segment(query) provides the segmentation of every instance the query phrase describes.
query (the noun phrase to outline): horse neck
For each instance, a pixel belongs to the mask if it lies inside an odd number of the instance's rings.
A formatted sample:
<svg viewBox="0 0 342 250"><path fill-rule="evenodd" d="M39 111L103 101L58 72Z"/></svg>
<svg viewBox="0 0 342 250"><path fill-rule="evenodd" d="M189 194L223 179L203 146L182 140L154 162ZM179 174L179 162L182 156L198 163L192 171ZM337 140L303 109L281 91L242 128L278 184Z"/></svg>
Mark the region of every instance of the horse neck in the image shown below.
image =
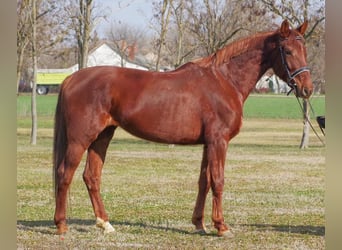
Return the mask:
<svg viewBox="0 0 342 250"><path fill-rule="evenodd" d="M216 54L218 60L213 69L216 74L220 74L224 80L225 84L233 85L237 90L240 95L242 101L244 102L254 88L257 82L266 71L271 67L270 60L276 44L275 41L275 33L268 33L270 32L256 35L234 43L228 47L224 48Z"/></svg>

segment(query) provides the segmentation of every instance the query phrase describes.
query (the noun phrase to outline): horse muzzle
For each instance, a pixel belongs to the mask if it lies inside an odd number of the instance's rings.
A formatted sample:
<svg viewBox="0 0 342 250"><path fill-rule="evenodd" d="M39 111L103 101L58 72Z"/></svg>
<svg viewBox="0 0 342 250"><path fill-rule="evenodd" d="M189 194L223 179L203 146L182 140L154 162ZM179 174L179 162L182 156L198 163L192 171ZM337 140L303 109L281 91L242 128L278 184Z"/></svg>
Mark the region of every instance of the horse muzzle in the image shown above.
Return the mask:
<svg viewBox="0 0 342 250"><path fill-rule="evenodd" d="M306 99L307 99L312 95L313 91L313 87L302 86L300 87L296 84L294 88L294 90L296 97L300 97Z"/></svg>

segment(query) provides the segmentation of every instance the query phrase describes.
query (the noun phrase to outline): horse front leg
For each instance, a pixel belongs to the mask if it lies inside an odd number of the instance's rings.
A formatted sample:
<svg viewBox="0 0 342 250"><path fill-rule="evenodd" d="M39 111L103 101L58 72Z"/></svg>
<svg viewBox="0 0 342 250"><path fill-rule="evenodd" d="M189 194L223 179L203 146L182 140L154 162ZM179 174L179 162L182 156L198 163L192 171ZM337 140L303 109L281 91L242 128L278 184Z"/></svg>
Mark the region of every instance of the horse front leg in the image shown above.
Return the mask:
<svg viewBox="0 0 342 250"><path fill-rule="evenodd" d="M104 233L110 233L115 231L113 227L109 222L108 216L105 210L104 204L102 200L100 192L101 178L102 170L105 159L107 149L110 141L114 133L115 127L110 127L105 129L91 145L88 149L88 153L86 162L86 166L83 174L83 178L88 190L89 196L92 203L93 208L96 219L96 225L104 230Z"/></svg>
<svg viewBox="0 0 342 250"><path fill-rule="evenodd" d="M192 222L195 226L196 230L195 233L205 234L206 230L204 222L204 210L206 198L208 192L210 188L210 173L208 168L207 147L205 144L203 151L203 155L202 159L200 175L198 183L198 187L199 187L197 199L192 218Z"/></svg>
<svg viewBox="0 0 342 250"><path fill-rule="evenodd" d="M211 180L210 182L213 196L212 199L212 219L214 226L218 231L218 236L232 237L233 235L228 227L224 222L222 207L222 197L224 186L224 169L225 165L226 153L228 145L228 141L222 139L218 139L208 144L208 162Z"/></svg>

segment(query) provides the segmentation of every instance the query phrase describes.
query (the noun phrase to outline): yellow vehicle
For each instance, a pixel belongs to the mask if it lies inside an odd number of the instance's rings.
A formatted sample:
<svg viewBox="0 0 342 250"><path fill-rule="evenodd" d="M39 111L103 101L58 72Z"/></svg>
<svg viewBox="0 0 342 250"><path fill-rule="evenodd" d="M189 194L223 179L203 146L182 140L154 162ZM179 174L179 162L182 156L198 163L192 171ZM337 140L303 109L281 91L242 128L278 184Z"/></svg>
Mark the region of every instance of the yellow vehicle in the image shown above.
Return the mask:
<svg viewBox="0 0 342 250"><path fill-rule="evenodd" d="M38 70L37 75L37 88L36 90L37 94L42 95L46 95L52 87L59 87L58 85L62 83L64 79L72 73L71 71L65 72L67 71L51 70Z"/></svg>

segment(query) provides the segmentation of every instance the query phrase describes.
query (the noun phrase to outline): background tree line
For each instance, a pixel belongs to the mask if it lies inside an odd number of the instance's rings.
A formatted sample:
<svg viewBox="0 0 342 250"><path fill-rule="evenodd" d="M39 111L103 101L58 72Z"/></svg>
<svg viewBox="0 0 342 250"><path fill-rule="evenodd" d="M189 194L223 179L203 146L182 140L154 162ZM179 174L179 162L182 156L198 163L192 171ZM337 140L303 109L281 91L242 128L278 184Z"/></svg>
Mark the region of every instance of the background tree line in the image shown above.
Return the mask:
<svg viewBox="0 0 342 250"><path fill-rule="evenodd" d="M149 66L151 70L159 70L163 67L174 68L197 57L202 57L210 54L236 39L259 31L275 29L282 19L288 19L294 28L306 19L311 23L307 35L308 58L316 88L324 93L324 52L325 48L324 37L324 0L301 0L297 1L281 0L263 0L259 1L249 0L245 1L237 0L173 0L153 1L153 15L149 22L150 32L146 32L115 19L106 9L101 0L68 0L64 1L48 0L19 0L17 9L18 15L17 43L18 51L18 85L20 79L31 80L32 76L32 3L36 1L37 11L36 24L37 28L36 49L38 68L65 68L79 62L80 68L85 67L87 53L98 44L100 39L97 33L97 28L105 21L112 23L101 37L107 41L111 42L124 59L127 54L127 46L135 45L142 56L152 54ZM120 1L120 8L125 8L130 4L134 1Z"/></svg>

